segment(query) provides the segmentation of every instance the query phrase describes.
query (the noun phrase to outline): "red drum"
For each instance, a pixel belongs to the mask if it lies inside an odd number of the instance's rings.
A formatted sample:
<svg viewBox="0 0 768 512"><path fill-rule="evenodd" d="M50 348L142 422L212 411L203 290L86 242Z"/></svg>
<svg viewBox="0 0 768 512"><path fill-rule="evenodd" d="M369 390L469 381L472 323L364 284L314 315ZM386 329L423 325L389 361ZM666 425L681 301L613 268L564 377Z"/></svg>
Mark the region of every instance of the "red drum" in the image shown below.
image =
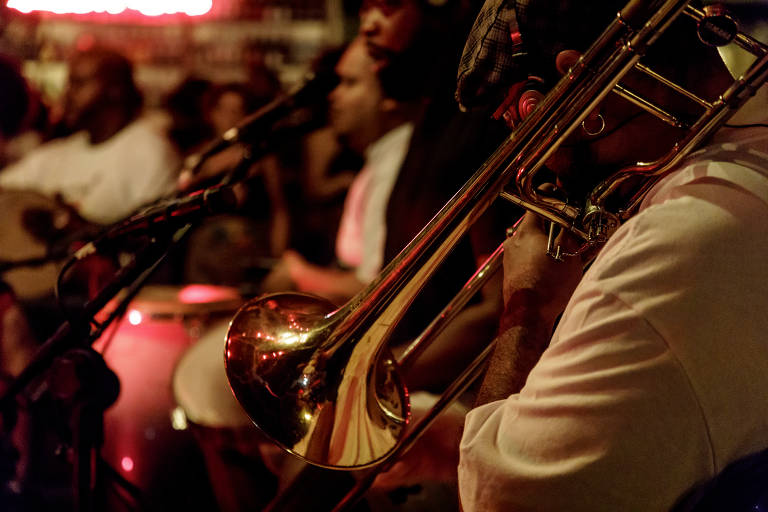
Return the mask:
<svg viewBox="0 0 768 512"><path fill-rule="evenodd" d="M94 345L103 355L107 363L120 379L121 388L118 400L105 414L103 456L120 474L139 488L146 502L158 510L203 510L214 505L201 454L191 433L187 428L184 414L177 406L172 393L172 378L175 367L182 356L212 324L231 317L242 301L234 289L203 285L191 285L184 287L146 286L130 305L123 319Z"/></svg>

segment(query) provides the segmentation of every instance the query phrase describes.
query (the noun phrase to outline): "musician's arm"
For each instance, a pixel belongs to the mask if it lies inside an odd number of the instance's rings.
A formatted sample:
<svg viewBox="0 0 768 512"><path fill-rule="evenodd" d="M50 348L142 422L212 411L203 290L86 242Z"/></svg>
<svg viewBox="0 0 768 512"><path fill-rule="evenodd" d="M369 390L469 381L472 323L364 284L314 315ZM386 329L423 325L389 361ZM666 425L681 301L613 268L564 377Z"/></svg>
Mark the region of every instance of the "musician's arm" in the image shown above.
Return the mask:
<svg viewBox="0 0 768 512"><path fill-rule="evenodd" d="M331 268L315 265L309 262L296 252L292 251L286 251L281 262L286 268L296 288L300 291L311 293L328 299L335 303L340 304L348 300L364 287L364 283L359 280L354 271Z"/></svg>
<svg viewBox="0 0 768 512"><path fill-rule="evenodd" d="M270 204L270 251L273 256L280 256L288 247L290 225L288 212L280 176L281 172L280 164L276 155L271 154L262 159L260 165L264 184Z"/></svg>
<svg viewBox="0 0 768 512"><path fill-rule="evenodd" d="M41 151L39 149L37 154L34 152L19 161L0 169L0 189L38 189L42 178L42 174L44 167L44 162L40 155Z"/></svg>
<svg viewBox="0 0 768 512"><path fill-rule="evenodd" d="M570 258L560 263L546 255L547 236L541 228L539 220L532 214L528 213L513 236L506 240L504 246L504 281L503 285L504 309L499 322L500 327L493 354L476 399L476 405L503 399L521 389L529 373L547 346L557 317L564 309L582 274L580 258ZM572 241L561 238L564 244Z"/></svg>
<svg viewBox="0 0 768 512"><path fill-rule="evenodd" d="M445 328L415 361L407 375L409 389L433 391L439 393L449 385L467 365L467 363L476 357L493 337L497 328L498 319L501 308L501 272L498 272L480 291L480 301L465 307Z"/></svg>

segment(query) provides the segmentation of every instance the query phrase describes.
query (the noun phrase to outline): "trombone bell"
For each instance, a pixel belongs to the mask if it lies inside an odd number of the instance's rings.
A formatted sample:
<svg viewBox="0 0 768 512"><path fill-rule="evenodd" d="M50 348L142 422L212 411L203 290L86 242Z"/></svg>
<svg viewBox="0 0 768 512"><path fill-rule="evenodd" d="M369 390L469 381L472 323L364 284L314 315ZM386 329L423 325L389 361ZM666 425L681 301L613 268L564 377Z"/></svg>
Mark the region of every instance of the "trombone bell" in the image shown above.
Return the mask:
<svg viewBox="0 0 768 512"><path fill-rule="evenodd" d="M334 469L351 469L372 465L388 455L398 445L408 418L407 391L388 352L369 348L379 340L364 338L352 348L349 343L341 347L328 334L337 323L332 314L336 308L326 300L302 293L270 294L247 303L238 311L230 324L225 351L226 373L233 392L247 413L261 430L288 451L313 464Z"/></svg>

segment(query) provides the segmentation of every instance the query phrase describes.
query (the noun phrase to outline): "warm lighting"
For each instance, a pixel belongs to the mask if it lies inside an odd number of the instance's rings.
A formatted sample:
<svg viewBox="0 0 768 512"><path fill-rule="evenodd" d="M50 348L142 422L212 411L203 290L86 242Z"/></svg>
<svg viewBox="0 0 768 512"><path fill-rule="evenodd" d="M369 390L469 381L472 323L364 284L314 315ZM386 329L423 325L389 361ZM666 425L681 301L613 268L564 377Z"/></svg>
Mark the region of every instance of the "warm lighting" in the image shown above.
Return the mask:
<svg viewBox="0 0 768 512"><path fill-rule="evenodd" d="M9 0L7 6L23 13L28 13L32 11L45 11L60 14L82 14L94 12L105 12L111 14L117 14L130 9L135 10L146 16L156 16L166 14L184 13L190 16L202 15L210 11L212 6L212 0L92 0Z"/></svg>
<svg viewBox="0 0 768 512"><path fill-rule="evenodd" d="M238 300L240 297L235 289L218 286L198 284L185 285L179 292L178 297L183 304L207 304L221 301ZM211 0L208 0L210 6Z"/></svg>
<svg viewBox="0 0 768 512"><path fill-rule="evenodd" d="M122 469L128 472L132 471L134 467L134 462L132 458L126 456L121 459L121 465Z"/></svg>
<svg viewBox="0 0 768 512"><path fill-rule="evenodd" d="M142 321L142 315L140 311L133 309L129 311L128 316L128 320L130 324L135 326L140 324Z"/></svg>
<svg viewBox="0 0 768 512"><path fill-rule="evenodd" d="M305 343L309 336L305 333L297 335L291 332L284 332L279 335L278 342L285 345L293 345L299 343Z"/></svg>
<svg viewBox="0 0 768 512"><path fill-rule="evenodd" d="M177 406L177 407L171 410L171 425L174 430L186 430L188 427L186 414L182 408Z"/></svg>

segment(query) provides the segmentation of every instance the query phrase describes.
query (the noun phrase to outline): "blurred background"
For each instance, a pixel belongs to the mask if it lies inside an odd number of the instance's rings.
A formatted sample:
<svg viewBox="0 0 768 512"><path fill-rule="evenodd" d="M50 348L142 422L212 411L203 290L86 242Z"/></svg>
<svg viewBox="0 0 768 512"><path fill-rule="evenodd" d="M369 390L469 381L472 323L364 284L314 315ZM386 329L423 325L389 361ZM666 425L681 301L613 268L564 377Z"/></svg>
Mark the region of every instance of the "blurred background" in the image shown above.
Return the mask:
<svg viewBox="0 0 768 512"><path fill-rule="evenodd" d="M149 107L159 105L163 97L189 75L221 81L248 80L250 67L263 65L277 74L283 84L291 84L301 76L312 59L324 48L341 43L356 31L358 0L198 0L194 2L122 0L103 2L92 0L65 1L45 0L5 0L0 25L0 51L22 59L24 74L40 90L46 102L55 102L62 92L66 82L67 58L74 50L98 43L118 50L136 64L136 79Z"/></svg>

